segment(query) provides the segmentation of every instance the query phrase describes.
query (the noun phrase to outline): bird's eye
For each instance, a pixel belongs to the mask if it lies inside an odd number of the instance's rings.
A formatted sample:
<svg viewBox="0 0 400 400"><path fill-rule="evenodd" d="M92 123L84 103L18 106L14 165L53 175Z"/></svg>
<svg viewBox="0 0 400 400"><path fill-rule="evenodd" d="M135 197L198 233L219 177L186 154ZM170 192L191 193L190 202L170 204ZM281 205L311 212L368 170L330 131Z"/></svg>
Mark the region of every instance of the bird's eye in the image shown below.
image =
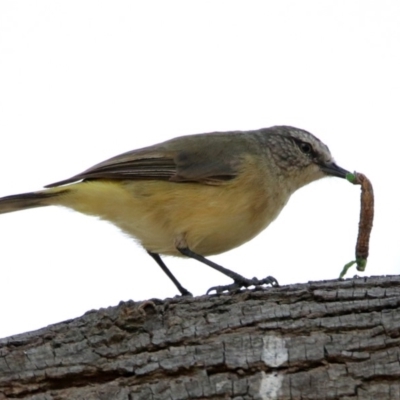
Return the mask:
<svg viewBox="0 0 400 400"><path fill-rule="evenodd" d="M305 154L311 154L313 153L313 149L311 145L309 143L305 142L300 142L299 145L300 150Z"/></svg>

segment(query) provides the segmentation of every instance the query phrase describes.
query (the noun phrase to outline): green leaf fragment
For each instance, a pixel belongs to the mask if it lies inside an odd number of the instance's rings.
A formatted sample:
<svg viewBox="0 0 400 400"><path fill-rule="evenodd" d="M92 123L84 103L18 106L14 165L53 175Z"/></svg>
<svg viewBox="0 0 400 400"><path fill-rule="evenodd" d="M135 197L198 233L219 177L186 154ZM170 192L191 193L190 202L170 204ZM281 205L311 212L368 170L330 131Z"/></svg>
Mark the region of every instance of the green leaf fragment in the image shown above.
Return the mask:
<svg viewBox="0 0 400 400"><path fill-rule="evenodd" d="M364 272L367 264L367 260L363 258L357 258L356 260L357 266L357 270L362 272L363 270Z"/></svg>
<svg viewBox="0 0 400 400"><path fill-rule="evenodd" d="M339 279L342 279L346 274L349 269L355 264L357 265L357 270L361 272L365 271L367 260L363 258L357 258L357 259L346 264L343 268L341 273L340 274Z"/></svg>
<svg viewBox="0 0 400 400"><path fill-rule="evenodd" d="M350 267L354 265L358 261L352 261L348 263L343 267L341 274L340 272L339 280L340 279L342 279L346 274Z"/></svg>
<svg viewBox="0 0 400 400"><path fill-rule="evenodd" d="M346 179L350 182L354 184L358 183L357 182L357 179L355 173L347 173L346 175Z"/></svg>

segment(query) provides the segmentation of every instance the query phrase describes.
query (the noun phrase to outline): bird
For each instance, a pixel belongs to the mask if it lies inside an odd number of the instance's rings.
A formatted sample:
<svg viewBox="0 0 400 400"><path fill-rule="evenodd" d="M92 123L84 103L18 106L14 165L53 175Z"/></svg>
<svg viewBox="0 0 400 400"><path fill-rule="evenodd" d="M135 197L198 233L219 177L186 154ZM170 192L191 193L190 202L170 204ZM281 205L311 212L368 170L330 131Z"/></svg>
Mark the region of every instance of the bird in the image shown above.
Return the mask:
<svg viewBox="0 0 400 400"><path fill-rule="evenodd" d="M289 126L274 126L267 128L245 131L215 132L181 136L147 147L126 152L102 162L70 178L47 185L43 190L8 196L0 198L0 214L44 206L61 206L111 222L141 245L172 281L181 295L192 295L171 272L161 257L167 255L193 258L233 279L233 284L211 287L207 293L214 290L218 293L265 284L278 285L278 281L271 276L261 279L249 279L210 260L208 256L222 253L246 243L268 227L277 217L295 191L312 182L328 176L345 178L349 172L336 164L327 146L314 135L305 130Z"/></svg>

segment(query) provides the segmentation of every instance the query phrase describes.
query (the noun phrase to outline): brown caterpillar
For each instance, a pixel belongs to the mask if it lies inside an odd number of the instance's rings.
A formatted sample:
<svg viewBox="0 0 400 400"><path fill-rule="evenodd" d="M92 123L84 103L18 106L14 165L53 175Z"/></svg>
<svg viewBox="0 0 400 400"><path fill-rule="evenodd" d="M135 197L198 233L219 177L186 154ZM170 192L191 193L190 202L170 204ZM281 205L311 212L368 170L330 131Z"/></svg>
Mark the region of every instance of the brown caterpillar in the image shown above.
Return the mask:
<svg viewBox="0 0 400 400"><path fill-rule="evenodd" d="M374 197L372 185L368 178L363 174L355 172L352 174L347 174L346 179L350 181L351 183L361 185L361 204L359 225L358 236L356 246L356 260L350 262L344 266L339 278L343 278L347 271L352 265L357 264L357 270L361 272L365 270L369 253L369 244L370 236L373 224L374 210Z"/></svg>

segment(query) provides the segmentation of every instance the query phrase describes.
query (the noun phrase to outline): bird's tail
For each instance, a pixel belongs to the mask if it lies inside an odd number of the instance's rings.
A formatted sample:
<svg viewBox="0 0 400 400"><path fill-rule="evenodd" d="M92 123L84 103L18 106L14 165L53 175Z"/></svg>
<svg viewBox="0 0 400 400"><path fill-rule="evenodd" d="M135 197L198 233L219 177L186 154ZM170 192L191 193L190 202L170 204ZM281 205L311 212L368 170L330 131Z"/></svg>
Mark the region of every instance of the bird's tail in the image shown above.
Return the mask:
<svg viewBox="0 0 400 400"><path fill-rule="evenodd" d="M42 191L26 193L8 196L0 198L0 214L5 213L17 211L25 209L40 207L46 206L54 204L54 198L68 191L69 190L63 189L61 190L57 188L57 189L44 190Z"/></svg>

